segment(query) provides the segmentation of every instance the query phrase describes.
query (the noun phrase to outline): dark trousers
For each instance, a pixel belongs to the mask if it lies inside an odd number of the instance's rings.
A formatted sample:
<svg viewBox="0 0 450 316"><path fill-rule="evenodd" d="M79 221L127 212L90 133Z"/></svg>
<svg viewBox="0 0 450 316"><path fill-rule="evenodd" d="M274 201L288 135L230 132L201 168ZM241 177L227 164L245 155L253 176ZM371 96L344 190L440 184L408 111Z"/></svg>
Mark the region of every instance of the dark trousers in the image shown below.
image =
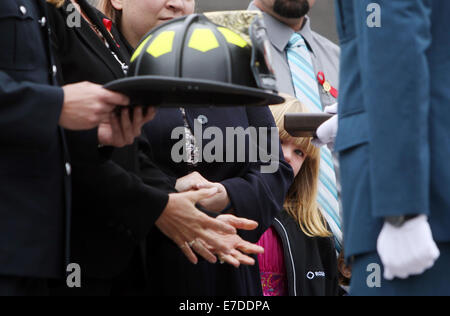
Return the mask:
<svg viewBox="0 0 450 316"><path fill-rule="evenodd" d="M49 287L47 279L38 279L34 278L20 277L0 276L0 296L49 296Z"/></svg>
<svg viewBox="0 0 450 316"><path fill-rule="evenodd" d="M353 272L350 293L353 296L450 296L450 274L449 270L450 264L450 243L439 243L438 247L441 253L440 257L432 268L421 275L417 276L412 276L405 280L401 280L397 278L389 282L383 278L383 266L377 253L370 253L365 255L357 256L353 264ZM370 267L371 264L376 264L380 266L381 282L380 287L372 287L368 285L367 279L373 281L373 271Z"/></svg>

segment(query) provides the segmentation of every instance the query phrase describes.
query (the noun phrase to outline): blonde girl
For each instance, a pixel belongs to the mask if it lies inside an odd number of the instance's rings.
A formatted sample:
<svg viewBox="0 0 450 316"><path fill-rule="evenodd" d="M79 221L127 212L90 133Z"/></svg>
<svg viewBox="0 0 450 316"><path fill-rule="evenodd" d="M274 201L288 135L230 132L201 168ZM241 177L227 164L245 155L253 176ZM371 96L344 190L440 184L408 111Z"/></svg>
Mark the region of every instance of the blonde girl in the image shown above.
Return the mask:
<svg viewBox="0 0 450 316"><path fill-rule="evenodd" d="M316 202L318 186L320 155L320 150L311 143L311 138L297 138L290 136L284 128L284 114L306 112L306 108L295 98L285 95L286 101L283 105L270 107L278 128L282 147L286 162L290 164L293 170L295 179L290 188L284 204L284 208L275 219L272 227L261 237L259 244L265 248L265 253L258 256L263 291L265 296L314 296L339 295L339 290L336 253L332 236Z"/></svg>

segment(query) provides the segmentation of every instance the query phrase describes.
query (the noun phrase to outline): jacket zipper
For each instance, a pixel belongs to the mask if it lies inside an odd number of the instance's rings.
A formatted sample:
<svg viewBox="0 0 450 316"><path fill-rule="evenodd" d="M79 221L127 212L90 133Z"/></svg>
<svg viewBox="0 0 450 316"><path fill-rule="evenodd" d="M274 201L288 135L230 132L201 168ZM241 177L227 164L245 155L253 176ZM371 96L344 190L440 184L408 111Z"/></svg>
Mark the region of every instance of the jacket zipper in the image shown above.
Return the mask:
<svg viewBox="0 0 450 316"><path fill-rule="evenodd" d="M287 246L289 254L289 258L291 262L292 268L293 282L293 286L294 296L297 296L296 276L295 270L295 264L293 258L289 237L285 228L283 224L276 218L275 219L275 220L280 226L281 227L286 239Z"/></svg>

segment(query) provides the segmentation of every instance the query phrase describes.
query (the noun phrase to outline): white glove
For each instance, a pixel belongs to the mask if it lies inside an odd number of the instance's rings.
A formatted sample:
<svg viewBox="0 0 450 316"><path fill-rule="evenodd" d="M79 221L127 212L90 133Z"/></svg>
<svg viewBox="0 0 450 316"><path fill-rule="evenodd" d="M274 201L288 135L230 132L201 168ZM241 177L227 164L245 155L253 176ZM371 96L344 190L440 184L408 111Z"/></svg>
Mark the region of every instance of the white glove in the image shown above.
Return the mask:
<svg viewBox="0 0 450 316"><path fill-rule="evenodd" d="M401 227L396 227L391 224L386 222L378 238L377 247L378 253L384 266L384 278L391 281L395 278L405 279L413 275L420 275L433 266L440 255L439 249L433 239L431 230L427 216L423 215L408 221Z"/></svg>
<svg viewBox="0 0 450 316"><path fill-rule="evenodd" d="M338 102L332 105L325 108L323 112L330 114L334 114L334 116L322 124L316 131L317 137L312 140L313 145L319 148L325 145L327 145L330 150L333 151L336 137L338 130L338 117L337 113L338 109Z"/></svg>

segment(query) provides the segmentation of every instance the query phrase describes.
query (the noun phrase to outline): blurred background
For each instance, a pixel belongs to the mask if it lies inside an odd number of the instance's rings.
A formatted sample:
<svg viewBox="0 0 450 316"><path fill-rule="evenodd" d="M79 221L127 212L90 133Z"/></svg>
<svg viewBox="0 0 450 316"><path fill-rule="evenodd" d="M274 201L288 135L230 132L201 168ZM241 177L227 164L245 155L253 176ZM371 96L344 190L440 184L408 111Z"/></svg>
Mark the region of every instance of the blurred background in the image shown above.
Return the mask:
<svg viewBox="0 0 450 316"><path fill-rule="evenodd" d="M317 0L315 5L309 14L311 18L312 25L312 29L336 43L338 43L338 39L336 29L336 22L334 12L334 0ZM206 11L235 10L239 10L246 9L251 1L249 0L197 0L197 11L201 12Z"/></svg>
<svg viewBox="0 0 450 316"><path fill-rule="evenodd" d="M336 24L334 12L334 0L317 0L315 5L310 13L313 30L326 37L336 43L338 43L338 40L336 30ZM232 10L242 10L247 8L251 0L197 0L197 12L211 11ZM96 0L88 0L92 3L96 3Z"/></svg>

